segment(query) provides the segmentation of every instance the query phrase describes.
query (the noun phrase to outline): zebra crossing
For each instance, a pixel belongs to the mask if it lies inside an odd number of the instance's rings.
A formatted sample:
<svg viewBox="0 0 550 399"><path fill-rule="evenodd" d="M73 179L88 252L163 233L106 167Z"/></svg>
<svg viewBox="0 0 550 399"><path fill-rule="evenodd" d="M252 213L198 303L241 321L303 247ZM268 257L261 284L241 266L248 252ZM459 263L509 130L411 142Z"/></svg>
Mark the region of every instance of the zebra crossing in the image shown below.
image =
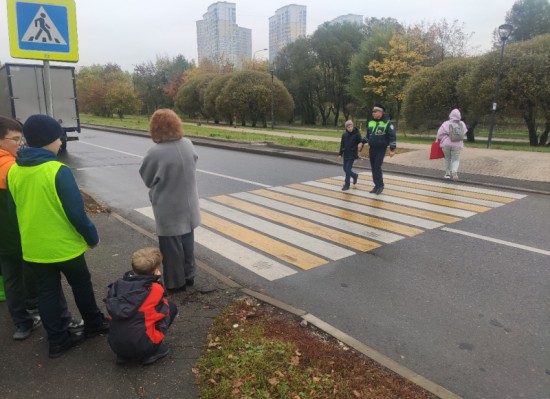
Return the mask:
<svg viewBox="0 0 550 399"><path fill-rule="evenodd" d="M386 174L384 192L380 195L371 194L372 178L369 171L360 174L356 188L342 193L343 176L298 183L200 199L202 223L195 231L195 242L270 281L286 277L304 270L308 270L420 234L427 230L443 228L447 225L510 203L526 196L509 192L464 185ZM135 210L153 219L151 206Z"/></svg>

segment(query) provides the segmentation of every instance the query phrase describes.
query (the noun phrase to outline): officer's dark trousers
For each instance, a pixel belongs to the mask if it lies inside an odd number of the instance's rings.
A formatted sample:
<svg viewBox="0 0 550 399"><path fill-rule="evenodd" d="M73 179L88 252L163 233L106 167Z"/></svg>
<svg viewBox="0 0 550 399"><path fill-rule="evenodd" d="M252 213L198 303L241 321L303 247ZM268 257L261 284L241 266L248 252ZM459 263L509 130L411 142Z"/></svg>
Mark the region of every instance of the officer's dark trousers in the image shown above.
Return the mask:
<svg viewBox="0 0 550 399"><path fill-rule="evenodd" d="M372 172L373 180L375 187L384 187L383 177L382 172L382 165L386 151L386 147L369 147L369 155L371 168Z"/></svg>

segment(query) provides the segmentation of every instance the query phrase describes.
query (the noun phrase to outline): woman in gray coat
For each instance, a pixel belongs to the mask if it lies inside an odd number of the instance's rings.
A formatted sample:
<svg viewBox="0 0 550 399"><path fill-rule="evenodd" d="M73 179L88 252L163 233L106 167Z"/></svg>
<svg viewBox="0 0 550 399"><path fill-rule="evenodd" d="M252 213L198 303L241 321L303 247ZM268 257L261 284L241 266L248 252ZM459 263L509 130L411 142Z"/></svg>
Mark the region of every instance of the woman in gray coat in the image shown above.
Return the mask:
<svg viewBox="0 0 550 399"><path fill-rule="evenodd" d="M152 140L156 143L147 153L139 170L142 180L149 189L149 194L156 223L156 229L159 240L159 247L163 257L163 275L166 288L171 291L184 290L186 286L192 286L195 277L194 242L194 230L200 223L200 215L199 200L196 179L196 164L198 157L191 141L183 137L184 133L181 120L171 109L158 109L152 116L149 124L149 128Z"/></svg>

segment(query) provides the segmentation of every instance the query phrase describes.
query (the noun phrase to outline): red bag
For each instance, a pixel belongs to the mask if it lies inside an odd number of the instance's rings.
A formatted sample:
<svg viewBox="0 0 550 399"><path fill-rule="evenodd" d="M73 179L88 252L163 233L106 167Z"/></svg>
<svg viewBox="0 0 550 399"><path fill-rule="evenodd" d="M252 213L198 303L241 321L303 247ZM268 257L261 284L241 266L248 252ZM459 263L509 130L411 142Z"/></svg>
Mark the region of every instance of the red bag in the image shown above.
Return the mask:
<svg viewBox="0 0 550 399"><path fill-rule="evenodd" d="M428 159L432 160L435 159L439 159L444 158L444 154L440 146L440 142L438 141L433 141L431 147L430 158Z"/></svg>

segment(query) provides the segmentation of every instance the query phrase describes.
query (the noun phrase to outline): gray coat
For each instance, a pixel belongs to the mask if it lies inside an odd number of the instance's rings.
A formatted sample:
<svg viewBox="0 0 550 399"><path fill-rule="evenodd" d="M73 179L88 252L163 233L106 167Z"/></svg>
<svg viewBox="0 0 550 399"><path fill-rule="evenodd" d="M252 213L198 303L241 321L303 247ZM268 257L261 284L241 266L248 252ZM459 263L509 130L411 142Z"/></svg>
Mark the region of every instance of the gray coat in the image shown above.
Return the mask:
<svg viewBox="0 0 550 399"><path fill-rule="evenodd" d="M191 141L186 138L159 143L149 149L143 160L139 172L143 181L148 188L156 223L157 236L177 236L189 233L200 224L200 212L198 192L196 182L196 164L198 157Z"/></svg>

